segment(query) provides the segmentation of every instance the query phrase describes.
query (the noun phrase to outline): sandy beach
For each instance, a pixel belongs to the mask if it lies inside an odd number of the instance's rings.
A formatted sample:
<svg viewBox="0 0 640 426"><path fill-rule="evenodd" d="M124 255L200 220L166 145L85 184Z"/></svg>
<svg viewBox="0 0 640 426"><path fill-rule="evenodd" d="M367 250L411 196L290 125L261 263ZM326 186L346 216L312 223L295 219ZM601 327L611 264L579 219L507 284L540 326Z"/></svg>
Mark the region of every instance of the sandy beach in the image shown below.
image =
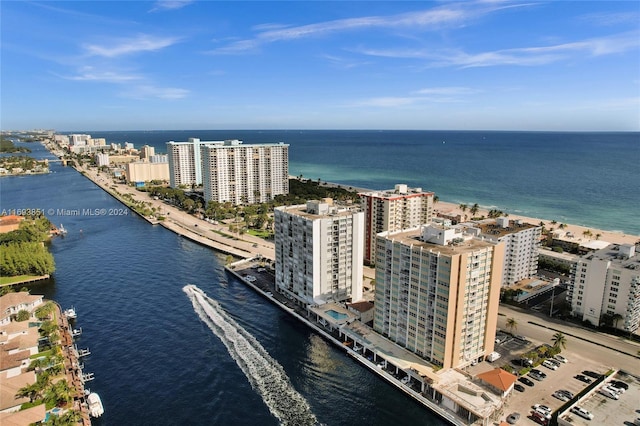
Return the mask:
<svg viewBox="0 0 640 426"><path fill-rule="evenodd" d="M581 243L585 243L591 240L599 240L619 244L634 244L640 241L640 236L625 234L619 232L609 231L592 228L566 223L564 223L564 227L561 232L568 232L575 237L569 239ZM439 201L433 206L436 212L452 216L461 215L462 219L466 215L469 219L472 216L468 209L464 213L458 204L451 203L444 201ZM546 230L552 229L558 230L561 223L552 223L553 221L548 219L534 218L509 214L510 219L522 220L524 222L537 225L543 223ZM488 216L489 211L485 209L480 208L474 217ZM585 236L583 233L588 230L591 234Z"/></svg>

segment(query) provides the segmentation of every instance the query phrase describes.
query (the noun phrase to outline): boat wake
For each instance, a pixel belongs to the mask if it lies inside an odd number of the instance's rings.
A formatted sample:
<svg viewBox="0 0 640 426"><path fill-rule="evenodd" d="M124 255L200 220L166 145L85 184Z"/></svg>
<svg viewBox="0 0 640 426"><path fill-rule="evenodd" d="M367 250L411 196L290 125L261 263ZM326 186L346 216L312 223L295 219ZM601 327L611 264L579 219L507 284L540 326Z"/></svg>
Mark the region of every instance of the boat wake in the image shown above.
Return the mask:
<svg viewBox="0 0 640 426"><path fill-rule="evenodd" d="M305 398L295 390L281 365L274 359L270 355L254 337L227 315L218 302L208 296L200 289L193 285L186 285L183 289L190 299L196 312L202 320L225 345L229 353L244 373L252 386L260 395L272 414L279 420L281 425L318 425L317 420Z"/></svg>

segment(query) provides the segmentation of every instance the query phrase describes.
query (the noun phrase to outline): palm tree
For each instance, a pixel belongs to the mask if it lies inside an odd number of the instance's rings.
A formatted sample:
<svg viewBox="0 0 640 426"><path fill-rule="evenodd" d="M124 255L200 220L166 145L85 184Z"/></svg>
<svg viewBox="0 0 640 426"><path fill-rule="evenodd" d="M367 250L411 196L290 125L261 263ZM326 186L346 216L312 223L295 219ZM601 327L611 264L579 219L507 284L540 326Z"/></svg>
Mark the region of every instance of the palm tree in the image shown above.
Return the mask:
<svg viewBox="0 0 640 426"><path fill-rule="evenodd" d="M593 234L592 233L589 229L586 230L582 232L584 233L582 233L584 237L589 237Z"/></svg>
<svg viewBox="0 0 640 426"><path fill-rule="evenodd" d="M459 205L459 207L462 211L463 213L466 212L467 208L468 208L467 204L462 203L462 204Z"/></svg>
<svg viewBox="0 0 640 426"><path fill-rule="evenodd" d="M469 210L473 217L479 210L479 206L476 202Z"/></svg>
<svg viewBox="0 0 640 426"><path fill-rule="evenodd" d="M512 335L513 333L514 328L517 332L517 326L518 324L515 318L511 317L513 318L508 318L506 322L506 326L510 331Z"/></svg>
<svg viewBox="0 0 640 426"><path fill-rule="evenodd" d="M612 318L614 325L613 323L614 328L617 328L617 325L618 321L624 318L621 314L617 313L613 314Z"/></svg>
<svg viewBox="0 0 640 426"><path fill-rule="evenodd" d="M567 343L566 337L562 332L558 332L553 335L552 340L551 338L554 348L558 348L562 347L562 349L566 349L566 341Z"/></svg>
<svg viewBox="0 0 640 426"><path fill-rule="evenodd" d="M41 386L37 383L34 383L23 387L18 390L15 396L18 398L28 397L31 403L32 402L37 399L40 394L42 390Z"/></svg>
<svg viewBox="0 0 640 426"><path fill-rule="evenodd" d="M439 201L439 196L435 195L434 194L433 200L433 204L437 204Z"/></svg>

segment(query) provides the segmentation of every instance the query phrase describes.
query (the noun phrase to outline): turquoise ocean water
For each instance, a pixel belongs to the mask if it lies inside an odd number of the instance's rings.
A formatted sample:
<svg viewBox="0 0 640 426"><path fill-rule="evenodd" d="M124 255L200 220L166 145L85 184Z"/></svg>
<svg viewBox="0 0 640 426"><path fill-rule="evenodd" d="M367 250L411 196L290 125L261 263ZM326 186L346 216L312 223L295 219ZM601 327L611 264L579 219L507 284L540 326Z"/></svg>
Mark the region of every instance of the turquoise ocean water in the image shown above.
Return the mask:
<svg viewBox="0 0 640 426"><path fill-rule="evenodd" d="M308 130L268 131L237 131L186 130L182 131L130 131L114 132L84 131L95 137L106 137L108 142L132 142L137 148L147 143L156 147L157 152L166 152L166 141L186 141L190 136L205 140L241 139L246 143L284 142L290 145L290 174L373 189L388 189L401 182L435 192L441 200L457 203L478 204L483 207L496 208L510 213L636 235L640 235L640 133L625 133L442 131L315 131Z"/></svg>

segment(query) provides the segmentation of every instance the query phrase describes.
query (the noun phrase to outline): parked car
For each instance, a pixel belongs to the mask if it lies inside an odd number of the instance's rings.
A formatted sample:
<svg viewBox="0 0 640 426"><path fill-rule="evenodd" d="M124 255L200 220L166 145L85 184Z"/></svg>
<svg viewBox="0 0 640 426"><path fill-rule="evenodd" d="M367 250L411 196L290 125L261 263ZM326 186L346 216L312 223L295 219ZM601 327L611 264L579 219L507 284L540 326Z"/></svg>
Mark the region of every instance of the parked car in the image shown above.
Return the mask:
<svg viewBox="0 0 640 426"><path fill-rule="evenodd" d="M564 402L568 401L571 399L565 394L557 391L553 393L552 396Z"/></svg>
<svg viewBox="0 0 640 426"><path fill-rule="evenodd" d="M542 413L549 415L552 413L552 409L549 407L545 405L541 404L535 404L533 407L533 409Z"/></svg>
<svg viewBox="0 0 640 426"><path fill-rule="evenodd" d="M530 372L529 375L529 376L538 381L541 381L545 379L545 377L539 374L534 372Z"/></svg>
<svg viewBox="0 0 640 426"><path fill-rule="evenodd" d="M598 390L598 393L607 397L611 399L617 400L619 399L619 395L618 394L607 387L603 387Z"/></svg>
<svg viewBox="0 0 640 426"><path fill-rule="evenodd" d="M543 371L536 369L532 369L531 372L539 375L543 377L544 378L546 378L546 373L543 372Z"/></svg>
<svg viewBox="0 0 640 426"><path fill-rule="evenodd" d="M623 389L614 387L609 384L605 384L604 387L605 388L619 395L625 392L625 390Z"/></svg>
<svg viewBox="0 0 640 426"><path fill-rule="evenodd" d="M579 406L573 406L570 411L575 414L588 420L592 420L594 416L593 415L593 414Z"/></svg>
<svg viewBox="0 0 640 426"><path fill-rule="evenodd" d="M555 355L555 359L563 363L567 363L568 361L568 359L564 357L563 356L558 354L559 355Z"/></svg>
<svg viewBox="0 0 640 426"><path fill-rule="evenodd" d="M629 387L627 383L621 381L613 380L609 383L609 384L614 387L621 389L628 390Z"/></svg>
<svg viewBox="0 0 640 426"><path fill-rule="evenodd" d="M507 417L506 421L510 424L514 424L519 420L520 416L520 414L516 412L514 412Z"/></svg>
<svg viewBox="0 0 640 426"><path fill-rule="evenodd" d="M582 374L577 374L579 375L574 376L574 378L580 381L588 384L592 382L592 379Z"/></svg>
<svg viewBox="0 0 640 426"><path fill-rule="evenodd" d="M582 374L593 378L596 379L600 378L602 375L592 371L586 370L582 372Z"/></svg>
<svg viewBox="0 0 640 426"><path fill-rule="evenodd" d="M557 391L559 392L566 395L569 399L573 399L574 398L574 394L571 392L567 390L562 389Z"/></svg>
<svg viewBox="0 0 640 426"><path fill-rule="evenodd" d="M518 382L519 381L530 387L532 387L534 386L534 382L530 380L526 377L522 377L518 378Z"/></svg>
<svg viewBox="0 0 640 426"><path fill-rule="evenodd" d="M548 425L550 420L547 416L536 411L532 411L531 414L531 418L536 422L544 426Z"/></svg>
<svg viewBox="0 0 640 426"><path fill-rule="evenodd" d="M525 390L524 386L521 385L517 383L515 384L514 385L514 389L515 389L520 392L524 392Z"/></svg>
<svg viewBox="0 0 640 426"><path fill-rule="evenodd" d="M552 370L557 370L558 366L550 361L551 360L547 360L543 361L542 365Z"/></svg>
<svg viewBox="0 0 640 426"><path fill-rule="evenodd" d="M563 364L560 361L554 358L550 358L545 361L547 361L552 363L558 367L559 367Z"/></svg>

